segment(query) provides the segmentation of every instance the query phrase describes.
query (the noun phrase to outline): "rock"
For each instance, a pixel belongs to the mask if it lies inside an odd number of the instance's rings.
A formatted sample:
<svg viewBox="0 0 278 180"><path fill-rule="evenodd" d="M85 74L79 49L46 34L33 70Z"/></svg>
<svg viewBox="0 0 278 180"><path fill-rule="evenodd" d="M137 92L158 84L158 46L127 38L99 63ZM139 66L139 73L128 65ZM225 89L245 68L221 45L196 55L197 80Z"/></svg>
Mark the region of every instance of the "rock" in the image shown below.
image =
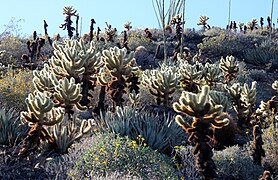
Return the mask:
<svg viewBox="0 0 278 180"><path fill-rule="evenodd" d="M147 69L145 68L153 67L155 63L154 59L154 55L147 50L144 46L138 46L135 51L135 55L136 61L138 66L142 66L142 69Z"/></svg>

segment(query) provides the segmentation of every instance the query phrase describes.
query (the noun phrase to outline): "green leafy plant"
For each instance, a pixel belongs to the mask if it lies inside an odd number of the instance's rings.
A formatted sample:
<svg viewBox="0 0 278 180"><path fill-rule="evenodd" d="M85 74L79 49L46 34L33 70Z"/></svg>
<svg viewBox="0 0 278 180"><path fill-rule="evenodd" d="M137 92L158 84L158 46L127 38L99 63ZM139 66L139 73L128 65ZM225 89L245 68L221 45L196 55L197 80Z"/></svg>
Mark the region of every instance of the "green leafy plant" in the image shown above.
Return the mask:
<svg viewBox="0 0 278 180"><path fill-rule="evenodd" d="M135 140L131 140L127 137L121 137L118 135L105 133L99 135L98 141L88 150L84 154L76 164L73 171L69 175L75 179L90 178L108 176L112 173L118 172L121 176L128 174L131 176L146 179L152 178L157 179L173 179L177 178L175 171L171 163L171 159L164 155L158 153L145 146L142 140L138 145Z"/></svg>
<svg viewBox="0 0 278 180"><path fill-rule="evenodd" d="M246 146L242 147L237 146L233 146L225 149L221 151L214 151L214 155L213 159L217 167L218 171L218 175L220 179L232 178L235 179L242 179L251 180L256 179L262 174L263 170L261 166L254 164L252 159L250 156L250 151L251 153L250 147Z"/></svg>

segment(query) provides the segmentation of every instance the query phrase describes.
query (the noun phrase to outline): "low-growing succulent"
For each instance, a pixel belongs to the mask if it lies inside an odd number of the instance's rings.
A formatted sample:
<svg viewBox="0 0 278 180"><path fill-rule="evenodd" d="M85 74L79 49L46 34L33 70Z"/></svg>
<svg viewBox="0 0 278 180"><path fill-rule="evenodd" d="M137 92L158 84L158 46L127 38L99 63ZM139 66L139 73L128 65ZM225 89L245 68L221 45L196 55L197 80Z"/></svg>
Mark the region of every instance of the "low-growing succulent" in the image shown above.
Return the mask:
<svg viewBox="0 0 278 180"><path fill-rule="evenodd" d="M106 127L110 131L116 134L120 134L122 136L127 136L135 141L139 135L144 138L144 143L151 148L160 152L165 153L170 155L172 151L174 146L179 146L183 144L184 138L186 135L184 131L173 121L173 117L169 114L164 114L161 118L158 114L152 113L148 113L134 109L130 107L126 107L122 108L117 108L115 114L108 112L102 117L100 119L96 119L97 124L105 131ZM186 121L190 121L189 117Z"/></svg>
<svg viewBox="0 0 278 180"><path fill-rule="evenodd" d="M14 109L10 109L8 110L1 108L0 111L0 145L12 146L17 144L25 134L26 133L24 129L23 125L20 121L20 119L17 113Z"/></svg>

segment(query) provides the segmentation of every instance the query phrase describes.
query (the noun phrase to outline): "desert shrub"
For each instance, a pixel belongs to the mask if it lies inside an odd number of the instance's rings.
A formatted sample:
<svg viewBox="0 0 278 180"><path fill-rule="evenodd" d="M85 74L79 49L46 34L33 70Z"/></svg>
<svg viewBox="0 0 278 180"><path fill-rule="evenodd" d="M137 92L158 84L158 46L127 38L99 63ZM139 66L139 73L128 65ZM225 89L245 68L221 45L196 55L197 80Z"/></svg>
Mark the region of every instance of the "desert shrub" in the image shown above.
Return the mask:
<svg viewBox="0 0 278 180"><path fill-rule="evenodd" d="M5 52L1 58L0 61L2 64L7 65L16 64L19 59L20 61L21 55L28 52L26 44L24 39L19 37L12 34L6 34L6 35L1 37L0 51L2 51L4 50Z"/></svg>
<svg viewBox="0 0 278 180"><path fill-rule="evenodd" d="M138 32L138 30L134 30L133 32L132 30L128 38L128 47L133 51L135 51L136 48L140 46L143 46L147 48L150 52L154 53L156 49L156 44L153 43L150 39L146 38L144 34L142 32Z"/></svg>
<svg viewBox="0 0 278 180"><path fill-rule="evenodd" d="M269 170L271 170L274 176L278 177L278 127L278 117L276 121L277 122L270 122L272 123L268 129L263 130L263 141L264 143L263 148L264 148L266 152L265 163L266 168L271 167Z"/></svg>
<svg viewBox="0 0 278 180"><path fill-rule="evenodd" d="M131 140L127 137L121 137L118 135L107 133L98 135L98 139L92 147L81 156L79 160L75 165L72 172L70 174L71 177L79 179L88 178L93 178L96 176L109 176L109 174L117 172L122 175L128 174L134 176L145 179L172 179L177 178L170 158L164 155L158 153L145 146L141 138L139 145L133 140Z"/></svg>
<svg viewBox="0 0 278 180"><path fill-rule="evenodd" d="M12 146L17 144L23 137L26 133L26 128L23 127L25 126L21 124L18 113L13 109L6 110L1 108L0 111L0 145Z"/></svg>
<svg viewBox="0 0 278 180"><path fill-rule="evenodd" d="M242 147L237 146L233 146L225 149L221 151L215 151L214 154L213 159L217 167L218 177L220 179L239 179L252 180L257 179L261 175L263 171L263 167L254 164L252 159L250 155L250 147L246 146Z"/></svg>
<svg viewBox="0 0 278 180"><path fill-rule="evenodd" d="M196 167L195 166L195 161L194 156L192 152L193 151L193 147L191 146L176 146L175 149L174 159L176 163L175 164L176 167L178 168L179 176L183 178L180 179L200 180L201 178Z"/></svg>
<svg viewBox="0 0 278 180"><path fill-rule="evenodd" d="M118 108L116 113L107 112L105 117L99 119L99 124L102 124L103 129L109 128L107 129L115 134L119 134L122 136L127 136L135 141L140 134L144 139L144 143L153 149L163 153L170 154L174 146L178 146L182 144L186 139L186 133L176 124L174 120L174 116L165 113L164 115L160 116L158 114L142 112L138 112L132 108L125 107L122 109Z"/></svg>
<svg viewBox="0 0 278 180"><path fill-rule="evenodd" d="M232 34L228 35L227 33L219 31L221 32L217 36L217 33L213 34L214 36L205 37L202 43L198 44L197 47L203 51L205 53L210 56L220 58L218 57L231 55L237 58L241 59L244 57L244 53L245 49L252 48L253 48L255 43L261 43L263 39L263 37L259 38L254 38L253 36L249 36L238 34Z"/></svg>
<svg viewBox="0 0 278 180"><path fill-rule="evenodd" d="M0 79L0 105L5 107L9 109L14 108L18 110L26 110L25 99L29 93L33 91L32 74L32 72L28 70L20 69L13 70L12 68L8 68L7 73L6 71L5 76Z"/></svg>

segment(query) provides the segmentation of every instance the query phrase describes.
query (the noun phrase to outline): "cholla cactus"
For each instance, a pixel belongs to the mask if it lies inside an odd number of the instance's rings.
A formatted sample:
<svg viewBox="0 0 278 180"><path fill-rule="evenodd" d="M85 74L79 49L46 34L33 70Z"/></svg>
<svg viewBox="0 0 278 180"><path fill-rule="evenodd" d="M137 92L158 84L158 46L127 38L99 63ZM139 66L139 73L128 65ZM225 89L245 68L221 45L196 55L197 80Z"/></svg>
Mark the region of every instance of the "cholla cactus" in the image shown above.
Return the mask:
<svg viewBox="0 0 278 180"><path fill-rule="evenodd" d="M180 83L182 88L186 91L194 92L198 92L199 83L201 82L203 74L203 65L197 62L196 63L192 65L184 61L181 61L179 65L178 74L180 78Z"/></svg>
<svg viewBox="0 0 278 180"><path fill-rule="evenodd" d="M25 155L27 152L35 148L39 145L41 140L43 141L47 141L50 143L54 143L54 139L50 135L44 126L52 126L62 121L64 116L64 113L62 108L61 107L57 108L54 108L54 102L44 93L37 91L36 90L33 94L29 94L27 100L26 98L27 109L28 107L28 112L21 112L21 116L22 116L25 123L28 123L31 128L30 129L28 133L28 136L24 139L24 143L19 153L19 156Z"/></svg>
<svg viewBox="0 0 278 180"><path fill-rule="evenodd" d="M264 117L270 117L272 115L277 113L278 105L278 99L277 101L276 96L273 96L271 99L266 102L262 101L261 100L261 104L260 104L258 109L257 107L256 114L261 116L262 115Z"/></svg>
<svg viewBox="0 0 278 180"><path fill-rule="evenodd" d="M138 69L135 65L136 62L134 56L134 52L130 52L130 53L131 54L127 55L127 51L125 48L121 49L115 46L114 48L110 48L109 50L104 50L103 52L102 61L105 62L105 65L110 72L112 76L119 78L122 76L129 76L132 71L136 71Z"/></svg>
<svg viewBox="0 0 278 180"><path fill-rule="evenodd" d="M212 103L214 105L222 105L223 107L223 112L226 112L227 111L228 103L228 98L223 92L217 91L210 91L211 104Z"/></svg>
<svg viewBox="0 0 278 180"><path fill-rule="evenodd" d="M255 80L252 84L250 88L245 82L241 93L241 98L240 98L242 102L243 107L245 108L244 113L244 114L249 115L251 115L253 112L253 110L256 104L256 83Z"/></svg>
<svg viewBox="0 0 278 180"><path fill-rule="evenodd" d="M231 81L236 78L236 76L239 70L238 63L236 62L234 57L232 56L227 56L225 60L223 57L221 57L219 67L222 71L224 73L225 83L227 83Z"/></svg>
<svg viewBox="0 0 278 180"><path fill-rule="evenodd" d="M73 77L76 79L74 80L79 80L79 75L80 75L85 72L84 64L86 60L87 59L83 58L79 57L80 53L84 53L84 51L78 51L78 47L79 45L77 40L66 40L62 43L54 42L53 44L54 52L54 56L50 59L50 63L56 76L61 77Z"/></svg>
<svg viewBox="0 0 278 180"><path fill-rule="evenodd" d="M156 97L157 103L159 106L161 102L165 106L169 106L170 100L172 100L172 96L171 96L175 91L178 86L178 75L173 70L169 69L167 70L153 70L152 73L147 73L143 74L143 79L149 88L150 93Z"/></svg>
<svg viewBox="0 0 278 180"><path fill-rule="evenodd" d="M129 21L124 24L124 28L127 29L128 32L132 27L131 24L131 22Z"/></svg>
<svg viewBox="0 0 278 180"><path fill-rule="evenodd" d="M124 100L122 97L124 93L126 93L125 89L127 85L127 78L133 76L134 74L138 69L134 56L134 52L130 52L128 56L126 48L120 49L117 47L113 47L115 48L110 48L109 50L105 50L102 52L103 56L101 57L103 62L105 63L105 66L101 71L100 75L98 76L98 80L101 85L106 85L112 97L113 103L113 108L114 112L116 110L116 106L122 106L122 104Z"/></svg>
<svg viewBox="0 0 278 180"><path fill-rule="evenodd" d="M72 38L73 34L73 31L76 29L70 25L72 25L72 22L71 17L74 16L79 17L79 15L75 13L77 13L77 11L71 6L67 6L63 8L63 15L66 15L65 22L64 24L61 24L60 28L64 29L63 30L67 29L69 38Z"/></svg>
<svg viewBox="0 0 278 180"><path fill-rule="evenodd" d="M209 94L210 93L209 86L206 85L202 87L201 92L197 94L189 92L183 91L181 98L180 96L179 102L175 102L173 105L174 110L189 116L193 117L193 124L184 121L181 115L176 116L176 121L187 133L191 133L189 140L195 144L195 148L193 152L195 156L196 164L201 175L206 179L211 179L216 177L216 168L212 158L213 155L212 148L209 144L209 141L214 138L214 133L213 128L221 128L229 124L229 120L225 118L223 119L217 119L216 117L222 114L223 106L221 105L212 105Z"/></svg>
<svg viewBox="0 0 278 180"><path fill-rule="evenodd" d="M106 26L107 26L105 29L106 40L109 41L114 42L114 39L116 35L117 31L117 29L116 28L112 28L112 26L106 22Z"/></svg>
<svg viewBox="0 0 278 180"><path fill-rule="evenodd" d="M238 22L238 27L240 28L240 32L242 32L243 31L244 23L240 22Z"/></svg>
<svg viewBox="0 0 278 180"><path fill-rule="evenodd" d="M101 60L101 54L98 52L96 47L93 41L88 45L90 46L85 45L83 41L81 39L78 44L79 57L85 61L83 65L84 69L85 69L81 80L82 84L81 86L82 90L81 95L82 93L82 98L80 102L83 106L84 105L88 106L89 102L90 102L88 98L89 96L92 97L92 96L93 95L89 94L89 90L94 90L95 87L97 83L97 75L99 72L102 65L103 67L103 63Z"/></svg>
<svg viewBox="0 0 278 180"><path fill-rule="evenodd" d="M52 70L49 66L48 64L44 64L44 65L43 69L39 71L40 70L34 70L33 73L33 83L36 90L42 92L46 91L51 92L53 93L55 85L53 84L58 84L58 81Z"/></svg>
<svg viewBox="0 0 278 180"><path fill-rule="evenodd" d="M86 110L86 107L81 106L79 102L81 100L82 96L80 93L81 89L81 87L80 89L81 84L75 84L75 81L73 77L71 77L69 81L68 78L65 78L58 81L58 84L55 84L55 91L54 96L57 101L57 104L62 107L65 108L65 113L69 114L67 115L69 116L73 114L73 110L72 110L74 106L79 110L83 111Z"/></svg>
<svg viewBox="0 0 278 180"><path fill-rule="evenodd" d="M206 63L204 69L203 74L204 72L204 78L206 82L207 85L212 86L221 81L222 77L221 71L216 64L214 64Z"/></svg>
<svg viewBox="0 0 278 180"><path fill-rule="evenodd" d="M252 151L252 155L254 163L260 166L261 166L262 158L263 157L265 157L265 150L263 148L263 144L264 144L262 139L262 135L263 133L259 125L255 125L253 128L253 138Z"/></svg>
<svg viewBox="0 0 278 180"><path fill-rule="evenodd" d="M199 21L197 25L202 25L203 26L203 30L207 29L206 28L210 29L210 27L207 23L207 22L209 19L209 17L205 16L200 16Z"/></svg>
<svg viewBox="0 0 278 180"><path fill-rule="evenodd" d="M134 92L133 90L130 94L129 92L129 98L131 102L133 108L134 107L139 104L140 100L140 94L136 94L135 90Z"/></svg>
<svg viewBox="0 0 278 180"><path fill-rule="evenodd" d="M242 87L239 83L234 83L231 87L225 86L225 89L228 91L232 98L234 108L237 113L238 120L238 124L241 128L244 125L249 126L250 124L250 120L251 116L254 111L254 109L256 102L256 82L252 82L252 83L251 87L247 86L249 85L245 83L244 84Z"/></svg>
<svg viewBox="0 0 278 180"><path fill-rule="evenodd" d="M67 122L66 120L63 121L68 123L64 123L56 124L53 128L53 137L55 140L56 147L56 151L61 154L69 153L68 152L68 150L75 141L77 141L92 130L92 127L96 125L93 119L85 120L79 120L76 114L75 114L73 118L75 119L74 122L79 121L77 120L81 121L81 123L80 127L77 127L76 123L71 122Z"/></svg>
<svg viewBox="0 0 278 180"><path fill-rule="evenodd" d="M251 30L254 30L252 29L257 28L258 24L258 20L254 18L253 20L252 18L252 23Z"/></svg>
<svg viewBox="0 0 278 180"><path fill-rule="evenodd" d="M272 84L272 88L278 92L278 80L276 81Z"/></svg>

